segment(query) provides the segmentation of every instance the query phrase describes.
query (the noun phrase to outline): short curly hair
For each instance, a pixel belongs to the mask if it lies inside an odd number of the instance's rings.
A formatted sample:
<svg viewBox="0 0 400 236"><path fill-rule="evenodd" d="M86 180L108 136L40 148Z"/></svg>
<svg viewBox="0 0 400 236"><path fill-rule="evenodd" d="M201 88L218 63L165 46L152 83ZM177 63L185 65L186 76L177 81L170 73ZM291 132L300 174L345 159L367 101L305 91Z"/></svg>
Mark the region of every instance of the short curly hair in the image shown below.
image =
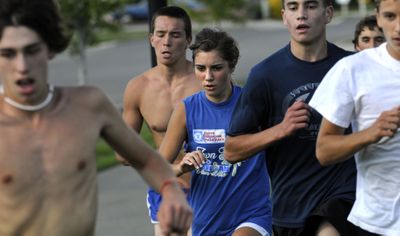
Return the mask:
<svg viewBox="0 0 400 236"><path fill-rule="evenodd" d="M358 46L358 38L363 30L367 27L371 31L377 28L382 32L382 29L378 26L377 22L376 15L370 15L363 18L357 23L354 34L354 39L353 37L352 44L353 42L354 46Z"/></svg>
<svg viewBox="0 0 400 236"><path fill-rule="evenodd" d="M195 57L199 51L210 52L208 51L216 50L222 58L228 62L229 66L233 71L237 64L239 57L239 49L236 41L230 36L225 32L219 29L204 28L197 34L195 38L195 42L190 46L192 53L193 60L195 63Z"/></svg>

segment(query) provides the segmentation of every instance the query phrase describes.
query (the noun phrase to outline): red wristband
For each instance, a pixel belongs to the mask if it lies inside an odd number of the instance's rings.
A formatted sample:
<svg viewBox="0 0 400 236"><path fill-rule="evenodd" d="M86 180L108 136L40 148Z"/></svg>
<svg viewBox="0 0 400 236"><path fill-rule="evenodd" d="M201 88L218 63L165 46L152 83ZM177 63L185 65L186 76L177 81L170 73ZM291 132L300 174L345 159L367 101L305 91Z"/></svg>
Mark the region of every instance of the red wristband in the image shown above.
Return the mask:
<svg viewBox="0 0 400 236"><path fill-rule="evenodd" d="M178 184L177 178L173 177L175 178L170 178L163 181L160 187L159 192L162 195L165 188L169 185L174 184Z"/></svg>

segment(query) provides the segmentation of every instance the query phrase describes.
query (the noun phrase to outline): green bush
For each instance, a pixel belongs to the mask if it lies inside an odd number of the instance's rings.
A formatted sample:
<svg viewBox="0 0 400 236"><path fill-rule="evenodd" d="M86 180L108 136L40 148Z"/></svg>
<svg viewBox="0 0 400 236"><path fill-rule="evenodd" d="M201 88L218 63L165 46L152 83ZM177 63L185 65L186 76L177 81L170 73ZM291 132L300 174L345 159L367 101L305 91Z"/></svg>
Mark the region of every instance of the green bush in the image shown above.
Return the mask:
<svg viewBox="0 0 400 236"><path fill-rule="evenodd" d="M96 149L96 162L98 171L104 170L108 168L116 165L119 164L115 157L115 153L114 152L108 144L102 139L100 139L97 144ZM142 138L154 148L155 148L155 145L153 141L152 136L149 129L147 125L143 125L142 129L140 134Z"/></svg>
<svg viewBox="0 0 400 236"><path fill-rule="evenodd" d="M270 13L271 18L277 19L281 19L281 11L282 7L281 4L281 0L267 0L268 2Z"/></svg>

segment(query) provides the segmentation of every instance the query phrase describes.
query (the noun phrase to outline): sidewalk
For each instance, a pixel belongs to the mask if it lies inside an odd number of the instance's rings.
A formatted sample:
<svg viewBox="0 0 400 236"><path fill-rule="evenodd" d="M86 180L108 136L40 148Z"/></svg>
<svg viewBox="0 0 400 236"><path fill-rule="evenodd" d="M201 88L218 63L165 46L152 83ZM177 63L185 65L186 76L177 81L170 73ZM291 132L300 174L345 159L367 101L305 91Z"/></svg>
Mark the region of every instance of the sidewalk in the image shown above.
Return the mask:
<svg viewBox="0 0 400 236"><path fill-rule="evenodd" d="M205 27L217 27L223 29L233 29L237 28L238 29L243 28L260 30L283 29L287 27L283 24L281 19L264 19L260 20L250 20L246 22L242 23L236 23L228 21L223 21L217 24L217 23L208 22L202 23L196 22L192 22L193 34ZM148 32L149 27L147 22L136 24L129 24L124 26L125 30L133 32ZM354 49L353 45L350 39L336 42L333 42L342 47L348 50L353 51ZM332 21L329 25L340 24L343 20L342 16L339 15L334 17ZM361 18L356 14L349 14L351 15L345 16L345 18Z"/></svg>
<svg viewBox="0 0 400 236"><path fill-rule="evenodd" d="M99 193L98 212L96 230L96 236L153 236L153 227L150 222L147 212L146 201L147 186L143 180L133 168L122 166L117 166L102 172L98 173Z"/></svg>

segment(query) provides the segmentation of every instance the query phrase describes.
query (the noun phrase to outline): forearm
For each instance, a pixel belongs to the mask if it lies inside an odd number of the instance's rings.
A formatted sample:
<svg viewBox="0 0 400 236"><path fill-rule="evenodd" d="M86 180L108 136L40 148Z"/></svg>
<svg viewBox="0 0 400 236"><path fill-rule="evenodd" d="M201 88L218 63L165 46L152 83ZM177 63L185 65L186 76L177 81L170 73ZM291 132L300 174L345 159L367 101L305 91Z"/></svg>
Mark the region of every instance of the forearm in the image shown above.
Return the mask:
<svg viewBox="0 0 400 236"><path fill-rule="evenodd" d="M373 142L370 139L364 131L350 134L320 134L317 140L316 149L316 154L317 158L321 165L329 165L344 161L352 157L354 154L367 146Z"/></svg>
<svg viewBox="0 0 400 236"><path fill-rule="evenodd" d="M233 163L239 162L247 159L253 155L267 148L267 147L280 140L284 137L283 133L280 130L278 125L268 129L252 134L247 134L235 136L229 136L225 144L224 157L228 162Z"/></svg>
<svg viewBox="0 0 400 236"><path fill-rule="evenodd" d="M128 107L125 107L124 110L123 114L122 112L122 117L126 125L133 130L139 134L140 134L141 128L142 128L143 120L140 114L134 110L128 109ZM116 152L115 151L116 160L119 162L123 165L128 166L130 165L128 161L122 156Z"/></svg>
<svg viewBox="0 0 400 236"><path fill-rule="evenodd" d="M139 173L148 184L154 189L159 192L162 184L165 180L175 178L176 176L173 169L169 163L166 160L156 153L152 154L154 155L149 155L147 159L149 160L145 163L145 165L140 168L136 168Z"/></svg>

